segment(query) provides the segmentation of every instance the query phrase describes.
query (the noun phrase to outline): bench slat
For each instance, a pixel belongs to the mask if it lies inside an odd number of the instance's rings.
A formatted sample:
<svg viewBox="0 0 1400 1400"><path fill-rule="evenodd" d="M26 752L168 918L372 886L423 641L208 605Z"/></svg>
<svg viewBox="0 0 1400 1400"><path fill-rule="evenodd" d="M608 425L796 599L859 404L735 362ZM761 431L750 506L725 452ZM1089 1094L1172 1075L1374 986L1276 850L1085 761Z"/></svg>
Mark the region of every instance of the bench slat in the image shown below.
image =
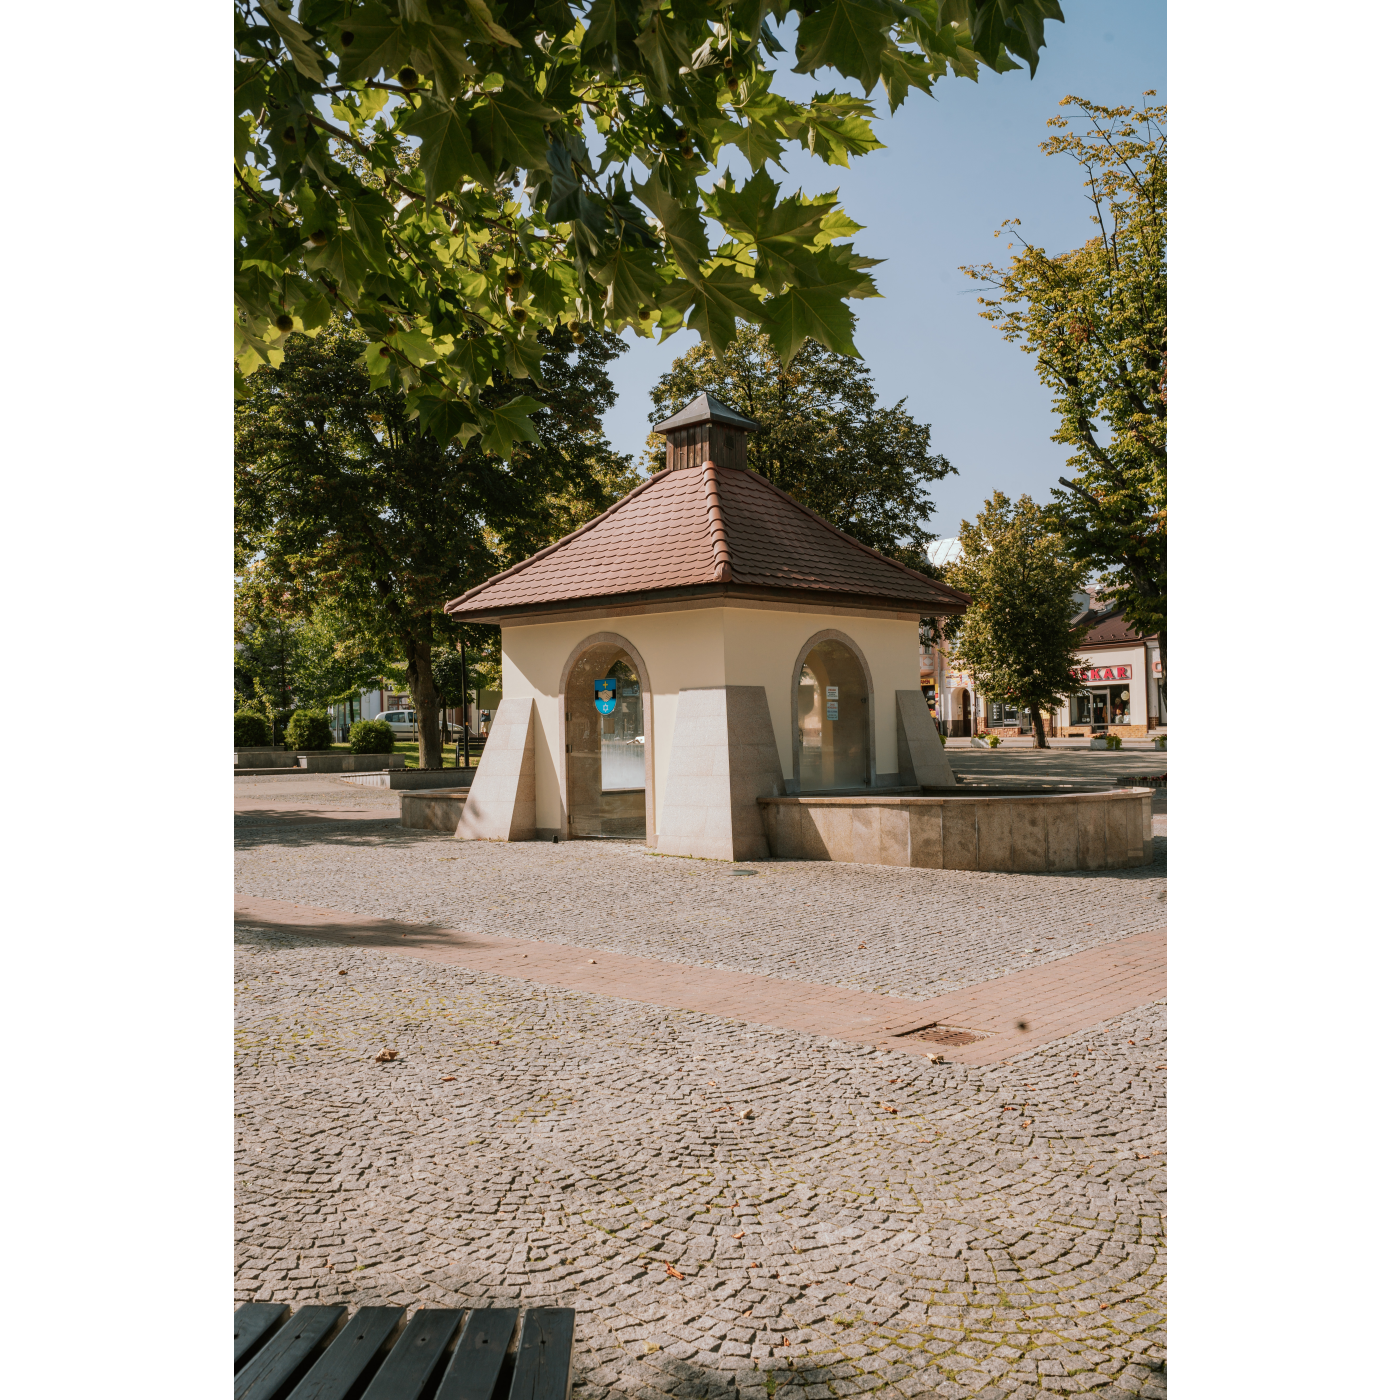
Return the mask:
<svg viewBox="0 0 1400 1400"><path fill-rule="evenodd" d="M235 1371L245 1357L279 1323L289 1314L289 1305L267 1302L247 1302L235 1310Z"/></svg>
<svg viewBox="0 0 1400 1400"><path fill-rule="evenodd" d="M470 1313L444 1379L436 1394L435 1400L491 1400L515 1326L516 1309L474 1309Z"/></svg>
<svg viewBox="0 0 1400 1400"><path fill-rule="evenodd" d="M568 1400L571 1380L572 1352L575 1312L567 1308L530 1308L524 1314L509 1400Z"/></svg>
<svg viewBox="0 0 1400 1400"><path fill-rule="evenodd" d="M346 1310L341 1305L303 1306L260 1351L254 1355L235 1377L234 1400L271 1400L304 1360L320 1345Z"/></svg>
<svg viewBox="0 0 1400 1400"><path fill-rule="evenodd" d="M414 1315L360 1400L418 1400L433 1371L462 1319L463 1313L461 1309L420 1309Z"/></svg>
<svg viewBox="0 0 1400 1400"><path fill-rule="evenodd" d="M362 1307L347 1323L324 1353L292 1392L288 1400L342 1400L378 1355L404 1315L402 1307Z"/></svg>

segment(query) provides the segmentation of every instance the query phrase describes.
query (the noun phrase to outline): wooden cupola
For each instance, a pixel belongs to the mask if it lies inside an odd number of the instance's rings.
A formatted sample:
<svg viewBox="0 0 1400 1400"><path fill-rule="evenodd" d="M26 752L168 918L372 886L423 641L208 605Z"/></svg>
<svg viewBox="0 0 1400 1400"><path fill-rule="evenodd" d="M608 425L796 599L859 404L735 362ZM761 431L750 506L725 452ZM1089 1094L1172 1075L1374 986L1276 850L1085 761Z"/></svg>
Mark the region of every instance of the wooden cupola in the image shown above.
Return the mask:
<svg viewBox="0 0 1400 1400"><path fill-rule="evenodd" d="M702 392L680 412L656 426L652 430L665 435L667 442L666 470L701 466L708 461L718 466L746 469L747 435L760 427L758 423L740 414L710 394Z"/></svg>

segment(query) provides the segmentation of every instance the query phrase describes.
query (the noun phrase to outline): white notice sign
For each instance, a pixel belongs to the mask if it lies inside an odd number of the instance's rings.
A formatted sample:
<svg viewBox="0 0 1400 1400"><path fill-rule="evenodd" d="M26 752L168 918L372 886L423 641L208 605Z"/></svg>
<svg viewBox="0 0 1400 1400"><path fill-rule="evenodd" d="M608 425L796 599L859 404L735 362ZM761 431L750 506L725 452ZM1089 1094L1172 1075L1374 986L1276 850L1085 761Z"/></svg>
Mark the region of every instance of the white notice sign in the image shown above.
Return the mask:
<svg viewBox="0 0 1400 1400"><path fill-rule="evenodd" d="M826 689L826 699L829 701L839 700L839 687L829 685Z"/></svg>

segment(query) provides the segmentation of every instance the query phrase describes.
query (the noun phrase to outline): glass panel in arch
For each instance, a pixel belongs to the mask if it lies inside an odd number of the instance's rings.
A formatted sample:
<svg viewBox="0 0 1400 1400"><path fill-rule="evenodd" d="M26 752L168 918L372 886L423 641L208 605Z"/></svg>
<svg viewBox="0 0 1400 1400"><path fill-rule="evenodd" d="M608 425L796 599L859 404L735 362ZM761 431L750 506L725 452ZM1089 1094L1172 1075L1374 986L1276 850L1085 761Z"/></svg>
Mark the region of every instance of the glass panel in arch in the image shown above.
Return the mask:
<svg viewBox="0 0 1400 1400"><path fill-rule="evenodd" d="M619 660L609 668L606 678L617 681L616 707L612 714L601 718L601 787L603 791L625 791L645 788L645 737L643 733L640 688L637 676L626 661Z"/></svg>
<svg viewBox="0 0 1400 1400"><path fill-rule="evenodd" d="M869 785L867 697L863 668L851 650L836 640L827 640L814 647L806 658L799 681L796 721L800 753L799 780L802 792Z"/></svg>

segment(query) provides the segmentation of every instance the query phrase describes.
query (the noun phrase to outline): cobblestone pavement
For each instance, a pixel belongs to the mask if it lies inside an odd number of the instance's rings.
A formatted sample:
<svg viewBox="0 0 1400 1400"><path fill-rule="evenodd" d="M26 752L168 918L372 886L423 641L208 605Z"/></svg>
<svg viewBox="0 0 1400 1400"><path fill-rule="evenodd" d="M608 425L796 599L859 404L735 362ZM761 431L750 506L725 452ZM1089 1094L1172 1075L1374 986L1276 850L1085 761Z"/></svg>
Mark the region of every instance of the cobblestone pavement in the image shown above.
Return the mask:
<svg viewBox="0 0 1400 1400"><path fill-rule="evenodd" d="M353 949L329 948L294 934L238 932L238 1299L465 1306L549 1301L578 1309L577 1400L669 1397L1026 1396L1052 1392L1164 1396L1164 1007L1149 1006L996 1067L928 1066L839 1042ZM724 907L755 930L759 913L725 901L757 897L781 915L797 893L874 900L892 928L901 898L939 908L926 886L853 880L790 886L751 879L721 886L713 868L619 852L597 858L615 893L592 917L640 920L632 903L672 884L715 921ZM446 858L448 843L394 843L355 836L381 862ZM504 899L537 866L511 864L496 847L478 871ZM1020 894L989 895L1002 877L971 877L988 919L1011 918ZM1048 881L1065 894L1098 894L1109 881ZM325 882L327 866L311 863L294 869ZM373 1060L386 1045L399 1051L390 1064Z"/></svg>
<svg viewBox="0 0 1400 1400"><path fill-rule="evenodd" d="M275 807L289 805L306 805L318 807L385 807L387 815L398 816L400 791L390 789L347 783L333 775L310 774L303 776L254 778L235 778L235 811L255 807Z"/></svg>
<svg viewBox="0 0 1400 1400"><path fill-rule="evenodd" d="M236 883L240 893L476 932L540 940L922 999L1165 924L1166 840L1159 837L1155 864L1128 870L1064 875L1027 875L921 870L819 862L754 861L751 876L736 877L730 864L651 855L639 842L514 843L464 842L442 834L378 827L366 832L334 824L316 829L239 832Z"/></svg>

